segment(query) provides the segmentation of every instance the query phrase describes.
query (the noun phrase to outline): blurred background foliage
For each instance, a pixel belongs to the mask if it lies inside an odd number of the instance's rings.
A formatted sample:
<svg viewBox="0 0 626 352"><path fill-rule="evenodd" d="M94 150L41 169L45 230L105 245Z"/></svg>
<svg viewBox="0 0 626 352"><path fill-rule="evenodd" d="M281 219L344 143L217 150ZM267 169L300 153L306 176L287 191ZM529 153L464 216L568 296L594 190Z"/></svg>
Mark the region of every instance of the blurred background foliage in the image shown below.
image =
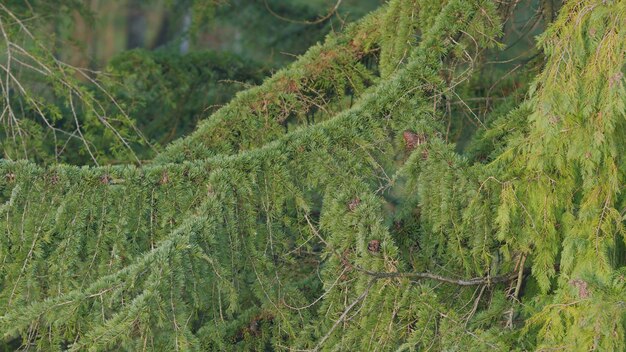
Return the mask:
<svg viewBox="0 0 626 352"><path fill-rule="evenodd" d="M5 72L12 71L2 86L5 99L0 103L3 113L0 122L0 143L2 157L9 159L28 159L44 163L59 162L78 164L141 162L149 159L168 142L193 130L197 122L231 99L236 92L257 84L276 70L292 61L327 34L364 15L381 4L381 0L294 0L148 0L9 0L0 10L0 18L5 40L0 42L0 61Z"/></svg>
<svg viewBox="0 0 626 352"><path fill-rule="evenodd" d="M198 122L226 103L239 91L257 84L288 63L331 32L337 31L381 5L384 0L112 0L8 0L0 9L0 19L4 35L0 43L1 87L4 98L0 103L0 154L7 159L28 159L42 163L98 164L134 162L141 163L151 159L165 144L192 131ZM473 133L483 131L495 106L512 106L521 101L528 79L520 79L520 72L529 75L536 74L532 67L542 60L541 53L536 50L534 37L543 30L546 16L539 0L525 0L518 3L506 22L500 47L485 55L477 55L467 48L467 57L480 57L485 62L472 62L473 69L479 71L469 79L458 82L454 96L444 96L449 123L446 139L456 142L459 150L465 149ZM467 68L465 61L448 68L450 79ZM480 154L480 146L471 145L471 152Z"/></svg>

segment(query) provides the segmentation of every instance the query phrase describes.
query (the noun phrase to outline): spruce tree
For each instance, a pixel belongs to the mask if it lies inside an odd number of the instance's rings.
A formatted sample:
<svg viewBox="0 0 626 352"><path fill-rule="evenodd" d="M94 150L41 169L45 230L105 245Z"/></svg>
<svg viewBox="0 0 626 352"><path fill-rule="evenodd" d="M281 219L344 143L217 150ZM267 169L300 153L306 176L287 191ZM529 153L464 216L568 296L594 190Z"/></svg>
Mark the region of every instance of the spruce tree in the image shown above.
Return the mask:
<svg viewBox="0 0 626 352"><path fill-rule="evenodd" d="M198 126L194 132L172 143L147 165L72 166L63 164L42 165L26 160L0 160L0 329L6 349L67 350L293 350L331 351L418 350L591 350L622 351L626 349L626 249L624 184L626 167L620 152L625 151L626 0L582 0L565 2L556 15L552 0L538 2L547 27L537 40L538 51L509 73L513 83L490 82L482 73L508 40L504 31L515 12L515 1L469 0L394 0L316 46L258 86L241 92ZM479 126L465 142L451 133L464 130L463 111L477 111L483 108L485 117L471 116ZM473 105L471 98L488 98L491 105ZM493 95L487 85L504 87Z"/></svg>

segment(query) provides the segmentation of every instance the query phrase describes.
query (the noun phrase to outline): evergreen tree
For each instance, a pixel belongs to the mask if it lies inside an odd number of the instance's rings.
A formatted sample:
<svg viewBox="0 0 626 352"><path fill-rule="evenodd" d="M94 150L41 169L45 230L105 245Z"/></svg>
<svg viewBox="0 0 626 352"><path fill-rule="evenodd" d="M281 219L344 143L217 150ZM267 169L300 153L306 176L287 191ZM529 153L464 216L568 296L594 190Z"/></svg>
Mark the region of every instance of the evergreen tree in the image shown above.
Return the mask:
<svg viewBox="0 0 626 352"><path fill-rule="evenodd" d="M46 350L356 350L591 350L622 351L626 349L626 250L624 181L626 167L621 155L626 148L624 71L626 67L626 0L571 0L558 7L551 1L533 2L547 28L539 37L536 48L513 69L494 79L485 74L494 58L515 45L507 30L515 18L517 1L467 0L392 0L339 33L335 33L258 86L242 91L186 136L171 143L148 164L82 167L57 164L44 166L25 160L0 160L0 330L6 348ZM466 132L466 114L479 126Z"/></svg>

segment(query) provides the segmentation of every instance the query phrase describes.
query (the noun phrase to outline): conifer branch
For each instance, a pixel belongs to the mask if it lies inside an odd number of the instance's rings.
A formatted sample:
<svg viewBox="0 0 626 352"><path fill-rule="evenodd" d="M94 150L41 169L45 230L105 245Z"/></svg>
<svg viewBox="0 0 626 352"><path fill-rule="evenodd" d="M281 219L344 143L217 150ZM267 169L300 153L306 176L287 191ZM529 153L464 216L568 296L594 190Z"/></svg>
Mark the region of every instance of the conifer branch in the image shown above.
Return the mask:
<svg viewBox="0 0 626 352"><path fill-rule="evenodd" d="M445 142L437 133L446 130L445 123L436 119L444 96L456 96L472 111L480 101L467 92L486 91L470 76L486 57L471 58L464 45L475 45L479 57L500 33L496 2L485 0L395 0L342 35L334 35L262 85L241 94L188 137L177 142L152 165L84 168L60 165L47 168L25 161L0 161L0 306L5 312L0 318L0 343L38 349L137 349L256 350L282 347L344 350L447 349L462 345L471 350L509 350L517 341L534 350L590 342L585 349L624 350L623 324L626 311L623 248L616 240L623 231L623 165L625 100L623 74L626 27L618 25L626 14L626 1L583 0L567 5L541 40L548 61L523 106L508 113L512 106L492 100L505 117L484 117L479 139L492 163ZM524 316L526 329L512 322L526 291L531 292L538 309ZM523 289L527 264L541 291ZM285 118L301 117L297 130L284 133ZM519 79L522 66L496 82ZM510 274L490 275L510 269L515 255L522 253ZM439 262L447 271L421 272ZM371 54L376 70L360 62ZM451 118L462 107L447 105ZM356 89L364 93L346 106ZM461 72L459 78L449 79L451 72ZM318 112L317 123L307 118ZM478 272L487 276L464 278Z"/></svg>
<svg viewBox="0 0 626 352"><path fill-rule="evenodd" d="M520 279L519 285L521 285L521 280L523 268L518 271L514 271L508 274L495 276L478 277L469 279L457 279L426 272L419 273L401 272L378 272L370 271L354 263L348 263L358 271L373 277L373 280L393 278L407 278L417 280L426 279L463 286L488 285L509 282L515 279ZM304 214L305 219L315 236L331 250L336 257L341 260L347 260L343 256L324 239L315 227L307 214Z"/></svg>
<svg viewBox="0 0 626 352"><path fill-rule="evenodd" d="M427 279L461 286L465 286L488 285L509 282L517 278L518 273L514 272L504 275L480 277L477 277L469 279L460 279L447 277L427 272L416 273L406 272L374 272L355 266L357 270L371 276L375 279L400 278L407 278L416 280Z"/></svg>

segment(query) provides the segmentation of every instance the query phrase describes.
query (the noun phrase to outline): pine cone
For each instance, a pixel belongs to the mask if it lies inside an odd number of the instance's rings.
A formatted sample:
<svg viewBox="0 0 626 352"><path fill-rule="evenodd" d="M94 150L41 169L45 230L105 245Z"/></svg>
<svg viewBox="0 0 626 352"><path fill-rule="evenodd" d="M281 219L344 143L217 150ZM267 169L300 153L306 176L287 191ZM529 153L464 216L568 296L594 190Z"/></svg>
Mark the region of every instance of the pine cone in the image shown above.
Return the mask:
<svg viewBox="0 0 626 352"><path fill-rule="evenodd" d="M159 182L161 186L162 185L167 184L169 181L169 177L167 171L163 172L163 173Z"/></svg>
<svg viewBox="0 0 626 352"><path fill-rule="evenodd" d="M378 253L380 250L380 241L378 240L371 240L368 245L368 250L372 253Z"/></svg>
<svg viewBox="0 0 626 352"><path fill-rule="evenodd" d="M588 289L588 285L586 281L579 279L575 279L577 280L571 280L569 283L573 286L577 288L579 292L579 297L584 299L589 297L590 293Z"/></svg>
<svg viewBox="0 0 626 352"><path fill-rule="evenodd" d="M100 178L100 182L105 185L106 185L110 184L111 180L110 176L107 173Z"/></svg>
<svg viewBox="0 0 626 352"><path fill-rule="evenodd" d="M348 204L348 207L350 211L354 211L360 203L361 202L359 198L358 197L354 199Z"/></svg>
<svg viewBox="0 0 626 352"><path fill-rule="evenodd" d="M49 181L52 185L56 185L59 181L59 177L58 174L55 173L49 176Z"/></svg>
<svg viewBox="0 0 626 352"><path fill-rule="evenodd" d="M409 130L403 132L403 137L405 142L405 146L407 151L411 151L423 144L426 143L426 136L423 134L417 134L411 131L407 131Z"/></svg>

